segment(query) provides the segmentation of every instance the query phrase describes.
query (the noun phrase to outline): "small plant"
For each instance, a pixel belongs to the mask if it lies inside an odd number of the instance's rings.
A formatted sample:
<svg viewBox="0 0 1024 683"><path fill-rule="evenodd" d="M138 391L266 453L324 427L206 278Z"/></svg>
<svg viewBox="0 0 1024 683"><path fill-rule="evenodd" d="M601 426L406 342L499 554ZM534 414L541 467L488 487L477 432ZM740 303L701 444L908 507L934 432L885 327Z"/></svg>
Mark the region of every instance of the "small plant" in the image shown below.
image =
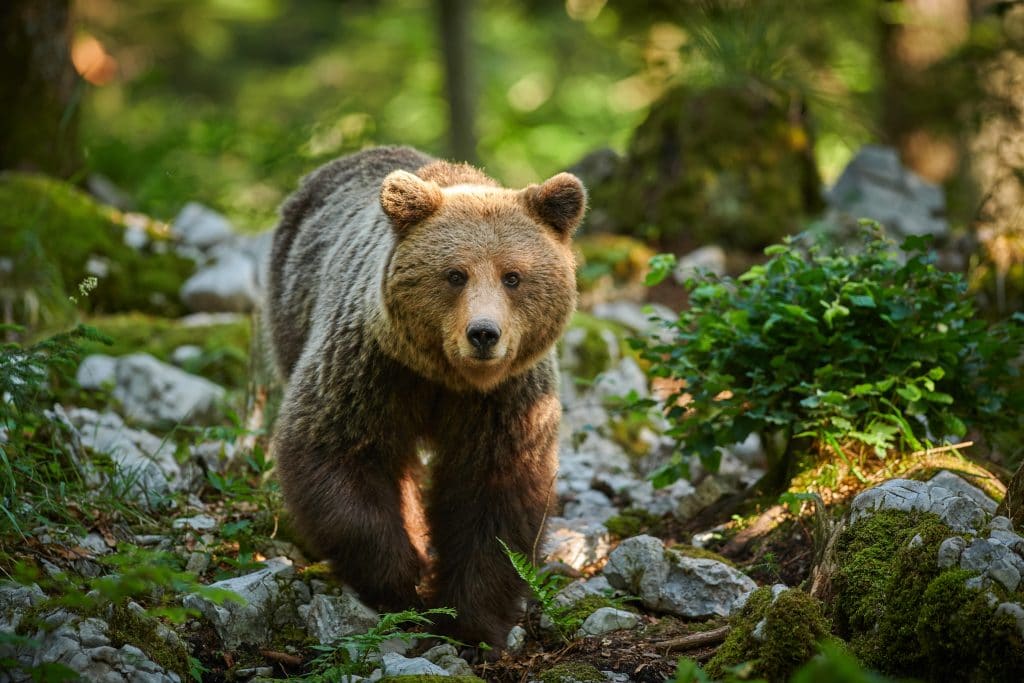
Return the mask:
<svg viewBox="0 0 1024 683"><path fill-rule="evenodd" d="M503 550L522 580L526 582L531 592L538 602L542 612L555 626L564 639L568 631L568 625L565 621L565 611L564 607L555 602L555 597L565 583L565 577L544 572L535 565L523 554L511 549L502 539L497 539Z"/></svg>
<svg viewBox="0 0 1024 683"><path fill-rule="evenodd" d="M973 428L991 440L1021 430L1024 400L1019 358L1024 332L1021 314L1001 324L990 324L979 318L960 275L938 270L923 238L908 238L899 249L882 235L878 224L866 224L859 253L827 252L805 234L766 249L769 260L734 279L705 275L689 280L690 305L661 337L636 343L654 376L668 380L675 389L660 403L680 448L671 461L653 476L657 486L688 475L688 456L697 456L708 469L717 470L722 448L758 432L769 449L769 487L781 491L795 472L799 456L808 453L832 454L856 467L851 457L921 450L924 442L960 439ZM659 405L653 399L637 402L639 409ZM663 277L668 267L655 269Z"/></svg>
<svg viewBox="0 0 1024 683"><path fill-rule="evenodd" d="M422 611L412 610L382 614L377 624L364 633L341 637L330 645L317 645L312 648L321 653L309 663L310 672L303 679L312 683L327 683L348 675L368 676L376 666L376 662L380 654L382 643L392 639L399 639L406 643L424 639L436 639L458 646L464 645L450 638L425 632L409 632L401 629L407 626L433 626L432 616L457 617L457 612L453 608L439 607Z"/></svg>

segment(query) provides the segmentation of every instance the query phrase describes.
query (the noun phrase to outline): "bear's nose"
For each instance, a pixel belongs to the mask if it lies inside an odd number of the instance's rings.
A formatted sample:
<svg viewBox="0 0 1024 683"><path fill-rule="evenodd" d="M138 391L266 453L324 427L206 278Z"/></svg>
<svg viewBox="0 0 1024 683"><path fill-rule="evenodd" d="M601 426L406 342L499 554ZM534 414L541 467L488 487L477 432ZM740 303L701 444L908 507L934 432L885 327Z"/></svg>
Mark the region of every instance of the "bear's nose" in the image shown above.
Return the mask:
<svg viewBox="0 0 1024 683"><path fill-rule="evenodd" d="M471 321L467 329L467 337L473 347L482 352L487 352L497 343L500 337L501 333L500 329L496 323L487 319Z"/></svg>

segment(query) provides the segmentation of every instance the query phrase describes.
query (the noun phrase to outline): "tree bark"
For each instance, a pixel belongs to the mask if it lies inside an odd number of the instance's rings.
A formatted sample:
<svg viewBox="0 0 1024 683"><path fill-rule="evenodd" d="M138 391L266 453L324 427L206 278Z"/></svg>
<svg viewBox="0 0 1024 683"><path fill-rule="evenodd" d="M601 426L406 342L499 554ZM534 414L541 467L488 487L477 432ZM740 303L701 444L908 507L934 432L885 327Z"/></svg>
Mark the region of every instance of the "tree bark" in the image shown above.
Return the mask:
<svg viewBox="0 0 1024 683"><path fill-rule="evenodd" d="M446 93L449 105L449 152L454 158L472 163L476 161L476 140L474 126L474 87L471 70L470 0L438 0L441 48L443 57Z"/></svg>
<svg viewBox="0 0 1024 683"><path fill-rule="evenodd" d="M2 42L4 58L0 65L0 130L0 169L33 170L67 178L78 170L80 163L77 136L78 103L82 90L82 82L76 73L70 57L69 0L5 0L0 6L0 38Z"/></svg>

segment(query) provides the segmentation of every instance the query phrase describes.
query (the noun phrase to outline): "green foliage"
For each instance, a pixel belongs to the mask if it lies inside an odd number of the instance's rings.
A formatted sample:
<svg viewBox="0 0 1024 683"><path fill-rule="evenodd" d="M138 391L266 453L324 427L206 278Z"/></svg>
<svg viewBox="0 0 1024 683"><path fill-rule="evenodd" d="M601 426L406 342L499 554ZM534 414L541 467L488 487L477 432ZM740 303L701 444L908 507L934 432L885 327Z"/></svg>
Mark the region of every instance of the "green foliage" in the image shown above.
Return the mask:
<svg viewBox="0 0 1024 683"><path fill-rule="evenodd" d="M825 641L819 644L820 653L801 667L789 678L790 683L886 683L892 680L865 668L840 644L834 641ZM681 658L678 665L674 683L714 683L714 679L702 670L698 663L688 658ZM739 666L730 668L720 680L724 683L734 683L741 680L753 683L764 679L750 679L751 670L749 666Z"/></svg>
<svg viewBox="0 0 1024 683"><path fill-rule="evenodd" d="M543 572L522 553L513 550L499 537L498 542L519 576L527 585L539 604L542 611L555 626L563 638L567 637L571 624L567 621L564 607L558 604L554 598L565 584L565 577L558 575Z"/></svg>
<svg viewBox="0 0 1024 683"><path fill-rule="evenodd" d="M29 529L48 520L55 520L77 527L78 521L68 515L67 502L70 491L84 488L83 469L69 440L66 426L43 415L53 405L54 393L59 387L74 384L74 373L86 342L101 344L110 340L90 327L81 325L70 331L60 333L27 347L14 343L0 343L0 397L0 432L4 435L0 444L0 550L25 538Z"/></svg>
<svg viewBox="0 0 1024 683"><path fill-rule="evenodd" d="M541 683L600 683L607 680L595 666L584 662L562 662L541 673L540 678Z"/></svg>
<svg viewBox="0 0 1024 683"><path fill-rule="evenodd" d="M829 622L825 619L820 601L797 589L785 590L773 601L771 587L763 587L751 594L742 610L730 620L731 630L729 636L706 666L707 674L720 678L742 666L746 668L747 674L765 678L770 681L785 681L795 670L814 656L820 643L829 637ZM763 619L762 637L754 637L754 630Z"/></svg>
<svg viewBox="0 0 1024 683"><path fill-rule="evenodd" d="M321 653L309 663L309 673L302 679L311 683L328 683L346 675L369 675L376 666L376 655L380 654L381 645L387 640L398 639L407 643L425 639L439 639L458 646L463 644L446 637L424 632L408 632L401 629L410 625L428 627L433 625L432 616L456 617L456 611L451 608L442 607L428 609L424 611L411 610L382 614L377 624L364 633L344 636L329 645L317 645L312 648Z"/></svg>
<svg viewBox="0 0 1024 683"><path fill-rule="evenodd" d="M139 313L128 313L116 315L92 317L89 323L113 341L106 347L87 342L84 347L86 353L103 353L115 356L144 352L168 363L174 350L183 345L199 346L200 354L182 365L184 370L207 378L223 386L239 389L245 388L250 374L249 352L252 339L252 322L248 316L241 316L236 320L205 325L184 325L176 320Z"/></svg>
<svg viewBox="0 0 1024 683"><path fill-rule="evenodd" d="M868 665L883 672L935 680L1019 680L1024 674L1024 652L1019 648L1020 636L1009 614L998 615L981 590L967 588L964 582L974 574L958 569L940 570L935 561L939 545L953 533L934 514L881 511L852 525L838 540L836 559L837 569L833 578L834 599L831 606L837 632L850 640L851 650ZM1003 590L996 584L989 589L999 597ZM909 542L918 535L922 542Z"/></svg>
<svg viewBox="0 0 1024 683"><path fill-rule="evenodd" d="M769 445L778 434L783 441L775 465L785 471L792 467L799 446L812 446L846 459L849 448L885 457L889 450L918 450L926 440L962 437L968 429L977 429L992 439L1021 430L1024 398L1018 357L1024 335L1021 316L994 326L980 319L959 275L938 270L922 239L907 239L899 253L876 226L865 229L860 252L825 252L820 242L801 249L810 236L791 238L766 250L769 260L735 279L703 276L689 282L690 306L671 326L672 339L640 343L643 357L651 361L651 375L685 382L663 402L673 435L685 454L695 454L712 470L717 469L721 448L757 431ZM685 473L685 463L680 454L655 476L662 485ZM684 393L692 398L684 406L679 404Z"/></svg>
<svg viewBox="0 0 1024 683"><path fill-rule="evenodd" d="M0 242L5 245L4 254L13 260L11 271L0 280L0 295L12 301L19 319L32 323L36 313L63 324L72 314L72 305L65 295L86 278L97 273L90 272L90 260L101 264L106 273L99 276L98 286L82 306L87 310L111 312L133 310L156 312L173 315L183 312L178 296L179 289L194 268L194 264L171 250L139 252L124 243L124 223L117 212L98 204L87 195L69 184L41 176L8 172L0 175ZM150 242L165 240L167 236L154 232L150 234Z"/></svg>

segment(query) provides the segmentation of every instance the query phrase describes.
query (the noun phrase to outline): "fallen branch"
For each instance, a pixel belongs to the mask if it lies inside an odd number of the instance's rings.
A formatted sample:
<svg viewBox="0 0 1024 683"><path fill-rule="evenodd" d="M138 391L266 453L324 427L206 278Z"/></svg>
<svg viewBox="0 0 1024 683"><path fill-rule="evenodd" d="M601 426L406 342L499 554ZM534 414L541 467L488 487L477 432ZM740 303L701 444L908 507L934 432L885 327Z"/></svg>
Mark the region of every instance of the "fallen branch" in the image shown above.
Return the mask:
<svg viewBox="0 0 1024 683"><path fill-rule="evenodd" d="M686 650L722 642L726 639L732 626L726 625L721 627L714 629L660 642L656 645L659 649L665 648L667 652Z"/></svg>
<svg viewBox="0 0 1024 683"><path fill-rule="evenodd" d="M910 454L910 457L914 457L927 456L950 451L958 450L970 447L974 445L973 440L935 448L931 448L920 450Z"/></svg>
<svg viewBox="0 0 1024 683"><path fill-rule="evenodd" d="M287 666L298 667L303 664L302 658L289 653L265 649L260 651L260 654L267 659Z"/></svg>

